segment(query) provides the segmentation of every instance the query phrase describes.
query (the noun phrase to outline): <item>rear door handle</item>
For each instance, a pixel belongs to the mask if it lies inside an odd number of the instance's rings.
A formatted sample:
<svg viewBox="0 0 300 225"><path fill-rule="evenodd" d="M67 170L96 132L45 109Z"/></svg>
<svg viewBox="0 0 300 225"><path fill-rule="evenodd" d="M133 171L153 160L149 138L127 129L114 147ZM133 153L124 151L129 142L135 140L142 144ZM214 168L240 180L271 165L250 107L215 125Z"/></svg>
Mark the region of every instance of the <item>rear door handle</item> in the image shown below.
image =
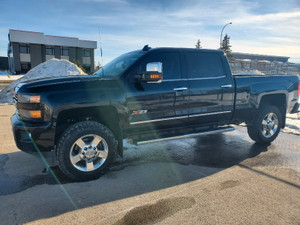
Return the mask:
<svg viewBox="0 0 300 225"><path fill-rule="evenodd" d="M183 91L189 89L186 87L177 87L179 88L175 88L172 90L177 91Z"/></svg>
<svg viewBox="0 0 300 225"><path fill-rule="evenodd" d="M232 84L226 84L221 86L223 88L231 88L232 86Z"/></svg>

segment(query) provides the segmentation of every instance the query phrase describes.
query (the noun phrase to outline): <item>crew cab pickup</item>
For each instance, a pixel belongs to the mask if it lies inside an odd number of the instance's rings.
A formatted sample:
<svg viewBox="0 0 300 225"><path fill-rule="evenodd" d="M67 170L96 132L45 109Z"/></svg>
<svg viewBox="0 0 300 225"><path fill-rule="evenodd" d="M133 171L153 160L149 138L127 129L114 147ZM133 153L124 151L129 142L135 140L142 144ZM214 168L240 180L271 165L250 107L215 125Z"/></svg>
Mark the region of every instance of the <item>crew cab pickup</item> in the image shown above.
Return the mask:
<svg viewBox="0 0 300 225"><path fill-rule="evenodd" d="M17 147L23 151L37 154L51 166L58 165L65 175L76 180L86 180L98 177L114 158L117 154L123 157L123 140L128 139L137 144L142 144L215 133L230 131L234 129L230 124L246 123L249 136L254 141L260 143L270 143L276 138L281 129L285 127L286 114L298 112L298 100L300 92L299 76L280 76L233 76L226 57L222 51L214 50L179 48L150 48L146 46L141 50L133 51L122 55L107 64L93 75L58 78L19 84L15 89L14 98L16 112L11 118L14 136Z"/></svg>

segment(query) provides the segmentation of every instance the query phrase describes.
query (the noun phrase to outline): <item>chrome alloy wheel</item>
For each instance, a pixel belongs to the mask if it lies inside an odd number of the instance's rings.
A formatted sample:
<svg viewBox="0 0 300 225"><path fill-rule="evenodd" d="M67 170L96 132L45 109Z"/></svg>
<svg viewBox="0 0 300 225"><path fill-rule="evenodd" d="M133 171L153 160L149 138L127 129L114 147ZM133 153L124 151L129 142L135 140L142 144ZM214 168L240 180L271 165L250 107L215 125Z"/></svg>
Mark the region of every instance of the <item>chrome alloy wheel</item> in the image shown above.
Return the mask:
<svg viewBox="0 0 300 225"><path fill-rule="evenodd" d="M108 146L106 141L101 137L97 135L93 134L88 134L90 135L85 135L76 140L75 142L72 146L70 150L70 155L69 155L71 163L75 168L79 170L84 172L88 172L93 171L99 168L104 163L107 158L108 154Z"/></svg>
<svg viewBox="0 0 300 225"><path fill-rule="evenodd" d="M269 138L273 136L276 132L278 128L278 124L279 124L277 115L275 113L269 112L264 118L261 125L261 132L264 137Z"/></svg>

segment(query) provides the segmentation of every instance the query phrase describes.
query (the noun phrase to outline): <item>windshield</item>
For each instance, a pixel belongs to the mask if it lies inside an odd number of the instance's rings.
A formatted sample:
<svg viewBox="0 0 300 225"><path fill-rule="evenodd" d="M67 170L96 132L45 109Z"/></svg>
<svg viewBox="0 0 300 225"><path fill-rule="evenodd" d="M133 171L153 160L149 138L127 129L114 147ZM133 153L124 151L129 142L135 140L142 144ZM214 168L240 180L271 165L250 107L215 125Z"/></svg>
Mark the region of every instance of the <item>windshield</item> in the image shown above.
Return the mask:
<svg viewBox="0 0 300 225"><path fill-rule="evenodd" d="M118 77L143 55L147 52L139 51L133 51L135 52L130 52L122 55L113 60L107 64L102 68L95 73L93 74L98 75L105 77Z"/></svg>

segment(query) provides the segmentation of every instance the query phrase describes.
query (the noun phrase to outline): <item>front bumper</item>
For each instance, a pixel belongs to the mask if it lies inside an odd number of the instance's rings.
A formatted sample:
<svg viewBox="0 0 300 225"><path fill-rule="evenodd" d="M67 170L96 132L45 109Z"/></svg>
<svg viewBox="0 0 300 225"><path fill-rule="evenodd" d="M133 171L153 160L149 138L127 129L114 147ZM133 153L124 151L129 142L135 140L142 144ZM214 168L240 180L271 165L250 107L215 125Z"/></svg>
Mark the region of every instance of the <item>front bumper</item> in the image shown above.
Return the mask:
<svg viewBox="0 0 300 225"><path fill-rule="evenodd" d="M56 161L55 146L55 129L52 123L47 122L45 123L31 123L20 121L15 113L11 118L12 129L15 141L18 148L23 151L30 154L40 157L44 161L50 166L57 165Z"/></svg>

